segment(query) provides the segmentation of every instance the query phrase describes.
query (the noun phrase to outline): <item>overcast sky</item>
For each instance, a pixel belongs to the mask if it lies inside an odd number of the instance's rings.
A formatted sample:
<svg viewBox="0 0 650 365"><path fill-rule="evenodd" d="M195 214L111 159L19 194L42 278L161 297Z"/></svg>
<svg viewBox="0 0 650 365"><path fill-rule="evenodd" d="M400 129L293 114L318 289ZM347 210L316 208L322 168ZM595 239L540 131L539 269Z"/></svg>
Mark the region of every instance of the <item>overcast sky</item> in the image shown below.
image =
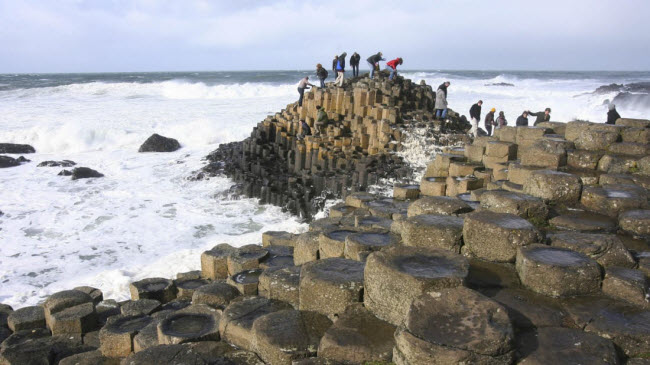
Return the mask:
<svg viewBox="0 0 650 365"><path fill-rule="evenodd" d="M650 0L432 0L412 1L380 0L260 1L242 0L222 1L188 0L0 0L0 73L42 72L144 71L310 69L318 62L328 65L335 54L358 51L363 59L380 50L388 57L404 57L404 69L640 70L650 70Z"/></svg>

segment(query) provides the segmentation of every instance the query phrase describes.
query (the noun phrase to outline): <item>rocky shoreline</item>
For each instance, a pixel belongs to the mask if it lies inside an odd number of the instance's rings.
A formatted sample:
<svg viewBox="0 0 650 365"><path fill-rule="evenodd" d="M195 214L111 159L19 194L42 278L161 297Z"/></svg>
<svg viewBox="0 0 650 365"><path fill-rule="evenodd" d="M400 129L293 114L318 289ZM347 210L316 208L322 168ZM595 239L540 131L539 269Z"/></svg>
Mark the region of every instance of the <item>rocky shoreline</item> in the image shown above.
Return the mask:
<svg viewBox="0 0 650 365"><path fill-rule="evenodd" d="M320 205L311 202L321 196L340 197L344 202L329 208L329 217L311 221L306 233L265 232L260 244L235 248L224 242L201 254L201 270L177 274L176 279L150 278L130 284L131 300L118 303L89 286L52 294L42 305L17 309L0 305L0 364L315 364L650 364L650 304L647 292L650 272L650 120L618 119L616 126L584 122L544 123L537 127L504 127L493 136L465 140L463 121L455 115L448 124L432 120L430 87L398 78L395 83L362 79L349 81L344 89L316 90L307 94L303 108L294 105L260 123L246 141L222 146L209 157L209 164L195 179L224 172L241 186L235 191L284 207L309 219ZM429 163L418 185L404 160L396 157L408 128L427 128L450 144ZM315 105L325 105L331 119L340 121L327 128L327 136L299 138L298 119L313 123ZM363 191L382 178L396 180L391 198ZM461 149L455 143L467 141Z"/></svg>

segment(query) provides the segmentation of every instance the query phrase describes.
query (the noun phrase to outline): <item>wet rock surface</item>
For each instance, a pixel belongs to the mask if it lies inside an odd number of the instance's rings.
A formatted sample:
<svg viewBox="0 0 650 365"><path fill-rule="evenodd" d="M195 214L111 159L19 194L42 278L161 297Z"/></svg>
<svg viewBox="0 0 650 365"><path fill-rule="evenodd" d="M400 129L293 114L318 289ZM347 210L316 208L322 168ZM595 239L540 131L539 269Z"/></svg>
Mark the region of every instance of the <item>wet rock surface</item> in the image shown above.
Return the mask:
<svg viewBox="0 0 650 365"><path fill-rule="evenodd" d="M166 137L156 134L152 134L140 147L138 152L172 152L177 150L181 147L179 143L176 139Z"/></svg>
<svg viewBox="0 0 650 365"><path fill-rule="evenodd" d="M0 153L13 154L23 154L36 153L35 149L32 146L25 144L0 143Z"/></svg>

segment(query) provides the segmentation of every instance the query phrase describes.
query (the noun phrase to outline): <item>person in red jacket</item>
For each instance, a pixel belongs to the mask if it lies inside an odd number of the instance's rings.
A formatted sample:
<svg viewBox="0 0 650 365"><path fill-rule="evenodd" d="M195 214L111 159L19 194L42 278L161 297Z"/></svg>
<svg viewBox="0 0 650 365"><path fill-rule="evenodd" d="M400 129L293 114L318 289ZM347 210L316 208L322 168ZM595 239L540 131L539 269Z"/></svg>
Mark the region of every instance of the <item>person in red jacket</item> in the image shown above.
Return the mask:
<svg viewBox="0 0 650 365"><path fill-rule="evenodd" d="M388 62L387 61L386 67L387 65L386 69L390 71L389 81L390 79L391 81L396 73L396 69L398 65L402 65L403 61L403 59L399 57L395 59Z"/></svg>

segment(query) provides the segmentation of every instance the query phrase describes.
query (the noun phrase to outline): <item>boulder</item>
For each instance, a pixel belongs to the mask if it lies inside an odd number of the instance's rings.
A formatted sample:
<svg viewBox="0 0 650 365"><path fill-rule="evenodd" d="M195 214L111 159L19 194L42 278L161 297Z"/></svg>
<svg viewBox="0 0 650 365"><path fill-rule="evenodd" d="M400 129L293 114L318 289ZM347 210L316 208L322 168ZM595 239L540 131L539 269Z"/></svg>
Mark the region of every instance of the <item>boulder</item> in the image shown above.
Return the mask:
<svg viewBox="0 0 650 365"><path fill-rule="evenodd" d="M270 313L286 309L291 309L291 306L287 303L260 297L246 297L241 300L233 302L224 310L219 323L219 330L222 340L246 350L253 351L252 337L252 328L254 321L258 318Z"/></svg>
<svg viewBox="0 0 650 365"><path fill-rule="evenodd" d="M434 197L424 197L415 201L409 205L407 213L408 217L412 217L423 214L457 215L467 213L473 210L469 205L460 199L455 197L436 196Z"/></svg>
<svg viewBox="0 0 650 365"><path fill-rule="evenodd" d="M612 234L602 234L575 232L559 232L548 236L548 238L552 246L565 248L580 252L595 260L604 267L618 266L631 268L636 265L635 260L617 236Z"/></svg>
<svg viewBox="0 0 650 365"><path fill-rule="evenodd" d="M172 152L177 150L181 148L180 144L176 139L164 137L160 135L153 133L140 147L138 152Z"/></svg>
<svg viewBox="0 0 650 365"><path fill-rule="evenodd" d="M154 299L164 304L176 298L176 289L172 280L161 278L149 278L131 283L129 287L132 300L145 299Z"/></svg>
<svg viewBox="0 0 650 365"><path fill-rule="evenodd" d="M357 208L363 208L364 203L376 200L375 196L368 193L362 192L358 192L347 195L345 199L345 204Z"/></svg>
<svg viewBox="0 0 650 365"><path fill-rule="evenodd" d="M606 154L599 160L597 170L602 172L606 172L611 174L615 174L632 173L637 166L640 158L639 156L630 156L620 155Z"/></svg>
<svg viewBox="0 0 650 365"><path fill-rule="evenodd" d="M617 353L612 342L606 339L590 333L586 333L578 329L553 327L540 328L535 332L526 333L519 341L535 347L523 354L522 358L518 364L525 365L568 364L619 364Z"/></svg>
<svg viewBox="0 0 650 365"><path fill-rule="evenodd" d="M376 316L394 325L401 325L406 317L413 299L428 290L459 286L464 284L468 273L468 263L466 258L446 250L426 248L401 246L394 246L368 255L364 276L365 289L364 304Z"/></svg>
<svg viewBox="0 0 650 365"><path fill-rule="evenodd" d="M194 291L192 298L192 304L204 304L215 308L222 309L229 305L231 301L240 296L239 290L235 287L223 282L215 282L201 286Z"/></svg>
<svg viewBox="0 0 650 365"><path fill-rule="evenodd" d="M271 364L291 365L293 359L299 359L315 355L322 336L332 323L325 315L313 312L293 310L281 310L258 317L255 321L252 328L253 346L264 362Z"/></svg>
<svg viewBox="0 0 650 365"><path fill-rule="evenodd" d="M43 307L39 306L28 306L15 310L8 314L6 321L7 326L14 332L25 330L29 330L41 328L45 328L46 324Z"/></svg>
<svg viewBox="0 0 650 365"><path fill-rule="evenodd" d="M76 290L81 291L89 295L92 299L94 304L96 305L101 302L103 301L103 294L101 290L90 286L78 286L80 287L75 287L74 290Z"/></svg>
<svg viewBox="0 0 650 365"><path fill-rule="evenodd" d="M491 190L482 194L480 198L480 207L498 213L507 213L516 215L525 219L532 219L540 221L545 220L548 214L548 208L542 199L525 194L502 190Z"/></svg>
<svg viewBox="0 0 650 365"><path fill-rule="evenodd" d="M576 148L584 150L591 150L591 151L608 149L607 148L612 144L618 141L620 137L621 127L601 124L600 125L594 124L590 124L579 133L574 141Z"/></svg>
<svg viewBox="0 0 650 365"><path fill-rule="evenodd" d="M356 216L355 219L355 223L354 227L361 231L373 231L379 229L390 230L393 220L385 218L372 216Z"/></svg>
<svg viewBox="0 0 650 365"><path fill-rule="evenodd" d="M363 301L364 264L357 261L340 258L329 258L307 263L302 266L300 275L299 306L300 310L315 311L332 318L343 312L348 304Z"/></svg>
<svg viewBox="0 0 650 365"><path fill-rule="evenodd" d="M37 167L71 167L76 165L77 164L73 161L69 160L64 160L60 161L44 161L38 164Z"/></svg>
<svg viewBox="0 0 650 365"><path fill-rule="evenodd" d="M400 237L392 233L382 230L375 230L355 233L351 234L346 237L344 253L345 258L358 261L365 261L367 257L370 253L384 248L389 246L398 244L400 241Z"/></svg>
<svg viewBox="0 0 650 365"><path fill-rule="evenodd" d="M600 291L601 277L601 272L599 264L582 253L562 248L535 244L519 248L517 254L516 265L522 284L534 292L553 297L561 297L579 295L584 295Z"/></svg>
<svg viewBox="0 0 650 365"><path fill-rule="evenodd" d="M11 157L7 156L0 155L0 168L6 168L18 166L21 164L18 160Z"/></svg>
<svg viewBox="0 0 650 365"><path fill-rule="evenodd" d="M469 214L464 217L463 236L464 243L468 253L482 259L498 262L514 262L518 247L525 246L540 241L541 235L539 231L528 221L515 215L506 213L497 213L489 211L482 211Z"/></svg>
<svg viewBox="0 0 650 365"><path fill-rule="evenodd" d="M603 156L605 152L599 151L573 150L569 150L567 153L567 166L574 168L596 170L598 166L599 161Z"/></svg>
<svg viewBox="0 0 650 365"><path fill-rule="evenodd" d="M89 178L99 178L104 176L103 174L98 172L98 171L85 167L75 167L72 171L70 175L72 180L84 179Z"/></svg>
<svg viewBox="0 0 650 365"><path fill-rule="evenodd" d="M578 202L582 189L582 184L580 178L572 174L550 170L540 170L531 173L530 177L523 185L523 193L549 201L565 203Z"/></svg>
<svg viewBox="0 0 650 365"><path fill-rule="evenodd" d="M227 261L229 256L237 250L229 244L224 243L216 246L209 250L202 253L201 258L201 273L203 277L213 280L222 279L226 279L229 275Z"/></svg>
<svg viewBox="0 0 650 365"><path fill-rule="evenodd" d="M0 143L0 153L15 154L24 154L35 153L35 150L32 146L25 144Z"/></svg>
<svg viewBox="0 0 650 365"><path fill-rule="evenodd" d="M300 275L301 267L297 266L292 266L288 267L277 267L265 269L259 277L259 295L271 299L279 300L289 303L295 308L299 308L299 295Z"/></svg>
<svg viewBox="0 0 650 365"><path fill-rule="evenodd" d="M647 192L643 188L633 185L618 184L616 185L607 185L599 187L586 187L582 195L580 202L589 210L615 218L621 213L630 210L642 209L648 206L647 199Z"/></svg>
<svg viewBox="0 0 650 365"><path fill-rule="evenodd" d="M628 302L641 308L650 309L650 303L648 287L648 279L642 271L628 268L618 267L609 267L606 270L602 286L602 290L604 294L616 299Z"/></svg>
<svg viewBox="0 0 650 365"><path fill-rule="evenodd" d="M50 332L45 329L36 329L19 331L11 335L2 343L0 351L0 364L13 365L52 364L57 364L61 359L75 354L95 350L90 346L82 344L81 337L77 336L50 336Z"/></svg>
<svg viewBox="0 0 650 365"><path fill-rule="evenodd" d="M462 363L491 364L510 364L514 357L514 334L506 310L498 303L470 289L462 287L431 290L414 300L403 329L397 331L393 359L396 364L458 364Z"/></svg>
<svg viewBox="0 0 650 365"><path fill-rule="evenodd" d="M145 315L131 316L118 315L108 318L105 326L100 330L99 335L101 345L100 348L102 355L109 357L124 357L129 355L133 350L133 339L139 332L154 320L150 317Z"/></svg>
<svg viewBox="0 0 650 365"><path fill-rule="evenodd" d="M272 246L268 246L265 248L268 252L268 255L260 261L259 268L264 269L275 267L283 267L294 266L294 260L293 255L294 247L288 246L281 246L276 245Z"/></svg>
<svg viewBox="0 0 650 365"><path fill-rule="evenodd" d="M408 218L403 224L401 234L404 245L416 247L437 248L448 250L459 254L462 245L463 223L463 218L454 216L429 214L425 214Z"/></svg>
<svg viewBox="0 0 650 365"><path fill-rule="evenodd" d="M359 303L349 305L336 321L325 333L320 342L318 350L318 356L343 363L351 363L360 364L370 362L391 362L393 351L395 326L376 317L367 309Z"/></svg>

